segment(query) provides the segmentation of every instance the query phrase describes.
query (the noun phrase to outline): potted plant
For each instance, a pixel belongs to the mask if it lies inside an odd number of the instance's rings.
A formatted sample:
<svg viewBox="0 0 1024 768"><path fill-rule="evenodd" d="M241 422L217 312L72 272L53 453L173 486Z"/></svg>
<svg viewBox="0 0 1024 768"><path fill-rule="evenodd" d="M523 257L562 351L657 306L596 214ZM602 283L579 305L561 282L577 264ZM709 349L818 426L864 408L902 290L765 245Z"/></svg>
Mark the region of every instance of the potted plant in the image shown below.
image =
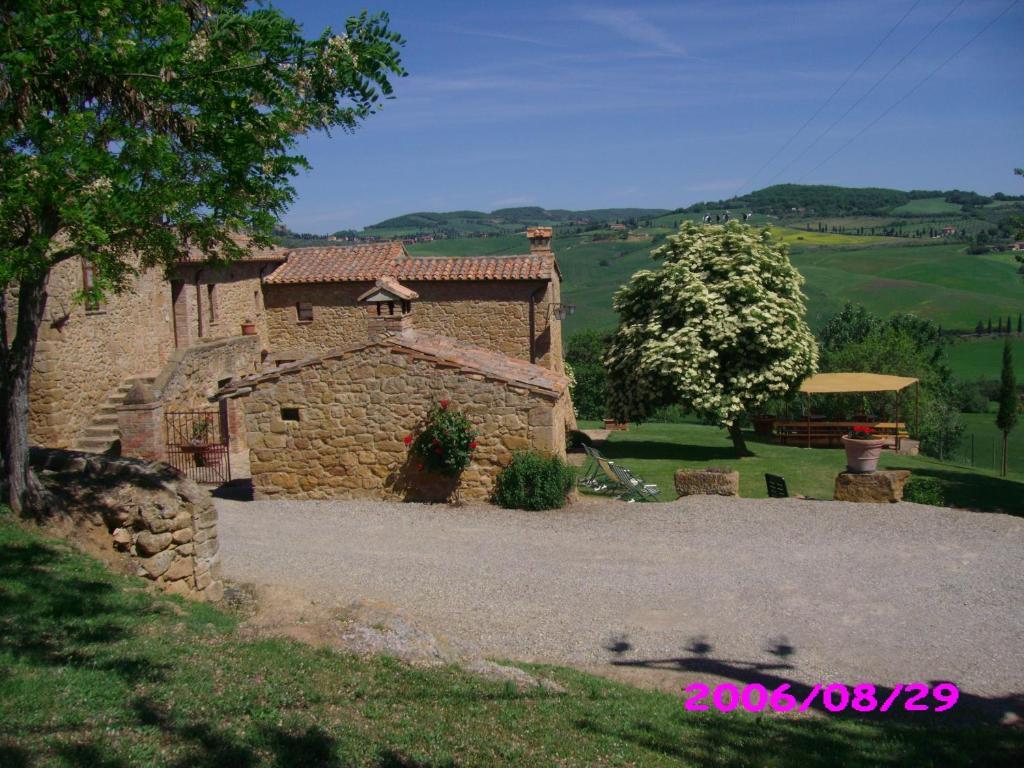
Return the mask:
<svg viewBox="0 0 1024 768"><path fill-rule="evenodd" d="M868 425L854 425L849 433L842 436L847 458L847 471L853 473L868 473L876 471L882 448L887 444L886 440L878 437L872 427Z"/></svg>
<svg viewBox="0 0 1024 768"><path fill-rule="evenodd" d="M182 446L184 452L192 455L195 467L211 466L215 461L216 447L209 444L211 423L204 419L193 423L188 445Z"/></svg>
<svg viewBox="0 0 1024 768"><path fill-rule="evenodd" d="M256 323L249 318L245 318L241 325L242 335L257 335Z"/></svg>
<svg viewBox="0 0 1024 768"><path fill-rule="evenodd" d="M416 470L445 480L444 487L451 487L449 492L457 500L457 491L460 475L470 464L477 447L476 433L466 416L451 406L450 401L442 400L431 409L418 435L406 435L404 441L416 459Z"/></svg>

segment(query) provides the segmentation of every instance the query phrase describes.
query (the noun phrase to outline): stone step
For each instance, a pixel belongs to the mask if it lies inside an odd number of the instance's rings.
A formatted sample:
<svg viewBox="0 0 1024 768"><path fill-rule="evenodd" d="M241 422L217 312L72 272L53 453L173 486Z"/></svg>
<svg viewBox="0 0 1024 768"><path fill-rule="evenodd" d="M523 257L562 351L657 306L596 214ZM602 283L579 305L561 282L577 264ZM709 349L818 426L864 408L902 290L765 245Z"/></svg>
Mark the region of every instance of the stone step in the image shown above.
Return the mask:
<svg viewBox="0 0 1024 768"><path fill-rule="evenodd" d="M106 440L113 441L119 438L119 431L107 427L89 426L84 429L81 434L82 439Z"/></svg>
<svg viewBox="0 0 1024 768"><path fill-rule="evenodd" d="M110 448L114 441L108 441L88 439L82 439L75 442L73 449L75 450L93 453L104 453Z"/></svg>

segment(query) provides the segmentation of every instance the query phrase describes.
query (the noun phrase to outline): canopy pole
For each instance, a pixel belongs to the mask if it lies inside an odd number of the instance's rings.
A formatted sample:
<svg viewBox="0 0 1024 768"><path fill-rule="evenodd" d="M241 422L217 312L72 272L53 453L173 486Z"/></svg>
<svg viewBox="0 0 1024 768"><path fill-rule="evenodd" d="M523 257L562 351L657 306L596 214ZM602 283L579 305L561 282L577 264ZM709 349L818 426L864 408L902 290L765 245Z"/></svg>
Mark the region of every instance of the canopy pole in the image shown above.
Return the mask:
<svg viewBox="0 0 1024 768"><path fill-rule="evenodd" d="M920 440L920 384L919 381L915 383L915 436L917 440Z"/></svg>
<svg viewBox="0 0 1024 768"><path fill-rule="evenodd" d="M811 423L810 400L810 392L806 393L806 405L805 410L807 427L806 432L807 448L811 448Z"/></svg>
<svg viewBox="0 0 1024 768"><path fill-rule="evenodd" d="M895 423L896 427L895 448L896 452L899 453L900 445L900 430L899 426L901 390L897 390L895 394L896 398Z"/></svg>

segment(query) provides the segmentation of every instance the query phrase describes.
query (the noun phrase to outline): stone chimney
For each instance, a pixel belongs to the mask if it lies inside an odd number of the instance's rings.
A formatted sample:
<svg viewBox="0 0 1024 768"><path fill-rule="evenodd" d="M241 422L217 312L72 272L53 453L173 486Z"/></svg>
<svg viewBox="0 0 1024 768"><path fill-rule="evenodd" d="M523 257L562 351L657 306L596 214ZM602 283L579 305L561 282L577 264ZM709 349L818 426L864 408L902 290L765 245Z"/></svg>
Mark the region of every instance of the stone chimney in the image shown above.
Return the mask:
<svg viewBox="0 0 1024 768"><path fill-rule="evenodd" d="M527 237L530 245L530 250L532 254L552 254L551 243L553 232L552 227L531 227L526 230Z"/></svg>
<svg viewBox="0 0 1024 768"><path fill-rule="evenodd" d="M385 277L376 281L375 286L361 295L357 300L366 306L368 323L367 327L369 340L378 341L388 335L396 335L412 328L412 301L418 298L418 294L402 285L394 278Z"/></svg>

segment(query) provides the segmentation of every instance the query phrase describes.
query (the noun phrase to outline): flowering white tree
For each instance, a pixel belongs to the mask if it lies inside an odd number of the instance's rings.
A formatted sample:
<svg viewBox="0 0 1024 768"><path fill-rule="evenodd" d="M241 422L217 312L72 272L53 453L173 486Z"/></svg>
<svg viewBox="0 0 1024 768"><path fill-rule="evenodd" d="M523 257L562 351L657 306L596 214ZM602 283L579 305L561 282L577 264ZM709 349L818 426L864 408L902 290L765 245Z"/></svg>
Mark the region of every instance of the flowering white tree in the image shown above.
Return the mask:
<svg viewBox="0 0 1024 768"><path fill-rule="evenodd" d="M613 303L620 320L605 360L608 372L610 409L615 418L642 421L657 407L679 403L727 428L738 454L747 453L739 418L773 398L791 394L804 378L816 371L817 347L806 322L802 278L788 259L788 245L774 241L768 228L757 230L734 221L722 226L701 226L688 222L652 255L663 262L659 269L638 271L615 295Z"/></svg>

